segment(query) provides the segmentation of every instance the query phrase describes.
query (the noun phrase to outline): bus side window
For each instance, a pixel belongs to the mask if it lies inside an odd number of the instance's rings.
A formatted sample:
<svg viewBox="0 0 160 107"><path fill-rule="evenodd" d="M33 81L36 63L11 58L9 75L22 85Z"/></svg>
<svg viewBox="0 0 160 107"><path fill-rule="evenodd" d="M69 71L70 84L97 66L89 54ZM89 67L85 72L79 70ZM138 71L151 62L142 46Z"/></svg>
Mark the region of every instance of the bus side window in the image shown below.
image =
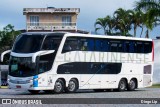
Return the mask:
<svg viewBox="0 0 160 107"><path fill-rule="evenodd" d="M111 43L110 46L111 50L109 51L113 52L117 52L117 45L119 44L112 42L114 41L109 42Z"/></svg>
<svg viewBox="0 0 160 107"><path fill-rule="evenodd" d="M137 42L136 45L137 53L144 53L144 47L142 46L144 46L142 42Z"/></svg>
<svg viewBox="0 0 160 107"><path fill-rule="evenodd" d="M129 51L130 53L134 53L135 51L135 46L134 42L130 41L129 44Z"/></svg>
<svg viewBox="0 0 160 107"><path fill-rule="evenodd" d="M102 46L102 51L104 52L108 52L109 50L109 46L110 48L109 43L109 41L107 40L102 40L101 44Z"/></svg>
<svg viewBox="0 0 160 107"><path fill-rule="evenodd" d="M100 40L95 40L95 51L102 51L102 41Z"/></svg>
<svg viewBox="0 0 160 107"><path fill-rule="evenodd" d="M117 48L119 49L117 51L119 52L123 52L123 45L121 41L119 42L121 43L119 43Z"/></svg>
<svg viewBox="0 0 160 107"><path fill-rule="evenodd" d="M123 44L123 45L124 50L123 48L124 52L130 52L130 42L125 41Z"/></svg>
<svg viewBox="0 0 160 107"><path fill-rule="evenodd" d="M65 42L62 52L63 53L67 52L72 51L80 50L80 46L78 38L68 37Z"/></svg>
<svg viewBox="0 0 160 107"><path fill-rule="evenodd" d="M87 51L94 51L94 39L87 39L87 45L88 43L87 47Z"/></svg>
<svg viewBox="0 0 160 107"><path fill-rule="evenodd" d="M150 42L145 42L144 45L144 53L151 53L152 51L152 43Z"/></svg>
<svg viewBox="0 0 160 107"><path fill-rule="evenodd" d="M114 40L110 41L110 51L113 52L121 52L122 46L120 41L112 41Z"/></svg>

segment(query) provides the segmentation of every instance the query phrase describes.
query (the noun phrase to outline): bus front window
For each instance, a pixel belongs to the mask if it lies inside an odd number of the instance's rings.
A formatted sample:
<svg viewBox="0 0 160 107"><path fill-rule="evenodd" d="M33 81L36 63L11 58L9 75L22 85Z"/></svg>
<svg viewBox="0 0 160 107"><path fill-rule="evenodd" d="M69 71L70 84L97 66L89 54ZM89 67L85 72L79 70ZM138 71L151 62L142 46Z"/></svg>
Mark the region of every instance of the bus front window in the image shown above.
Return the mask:
<svg viewBox="0 0 160 107"><path fill-rule="evenodd" d="M9 75L16 77L26 77L33 76L37 74L36 71L36 66L33 62L32 64L32 59L29 57L15 57L11 56L10 61L9 71Z"/></svg>
<svg viewBox="0 0 160 107"><path fill-rule="evenodd" d="M33 53L39 51L44 37L44 35L20 35L16 40L13 48L13 52L18 53Z"/></svg>
<svg viewBox="0 0 160 107"><path fill-rule="evenodd" d="M64 36L53 35L49 36L51 35L20 35L16 40L16 41L13 47L13 52L18 53L19 53L24 56L22 57L15 57L13 53L10 58L9 71L9 75L13 76L14 77L26 77L33 76L49 71L52 67L56 54L60 44L63 37ZM53 50L55 51L48 54L44 54L40 55L37 56L35 62L32 61L32 57L34 55L34 53L41 51L45 51L46 53L50 51ZM24 55L28 56L28 54L31 55L33 55L28 57L24 57L26 56Z"/></svg>
<svg viewBox="0 0 160 107"><path fill-rule="evenodd" d="M53 62L55 58L55 56L56 54L62 39L62 37L60 36L47 36L46 39L45 39L43 44L42 45L42 49L40 50L49 50L47 51L51 50L55 50L55 52L53 53L39 56L38 61L38 72L39 74L50 70L52 68Z"/></svg>

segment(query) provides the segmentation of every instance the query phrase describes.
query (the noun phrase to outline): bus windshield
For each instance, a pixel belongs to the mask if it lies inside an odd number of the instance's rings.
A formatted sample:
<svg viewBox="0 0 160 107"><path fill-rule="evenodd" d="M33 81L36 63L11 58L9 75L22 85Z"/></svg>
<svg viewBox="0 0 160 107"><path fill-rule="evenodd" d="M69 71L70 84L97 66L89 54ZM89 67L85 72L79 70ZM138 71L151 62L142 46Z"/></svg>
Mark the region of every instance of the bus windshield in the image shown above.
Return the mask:
<svg viewBox="0 0 160 107"><path fill-rule="evenodd" d="M33 76L37 74L36 69L36 64L32 63L31 59L32 61L31 57L15 57L11 56L10 61L9 71L9 75L16 77L24 77Z"/></svg>
<svg viewBox="0 0 160 107"><path fill-rule="evenodd" d="M52 67L55 57L56 54L60 44L63 37L63 36L54 34L56 35L21 35L17 38L13 48L13 52L18 53L25 53L24 55L24 57L16 57L11 55L10 59L9 70L9 75L16 77L27 77L36 75L49 71ZM50 54L42 55L36 57L36 61L34 64L32 61L32 56L28 57L29 56L25 57L25 56L27 53L34 53L42 50L55 50L55 52Z"/></svg>
<svg viewBox="0 0 160 107"><path fill-rule="evenodd" d="M13 52L20 53L33 53L39 51L44 37L44 35L20 35L16 40L13 48Z"/></svg>

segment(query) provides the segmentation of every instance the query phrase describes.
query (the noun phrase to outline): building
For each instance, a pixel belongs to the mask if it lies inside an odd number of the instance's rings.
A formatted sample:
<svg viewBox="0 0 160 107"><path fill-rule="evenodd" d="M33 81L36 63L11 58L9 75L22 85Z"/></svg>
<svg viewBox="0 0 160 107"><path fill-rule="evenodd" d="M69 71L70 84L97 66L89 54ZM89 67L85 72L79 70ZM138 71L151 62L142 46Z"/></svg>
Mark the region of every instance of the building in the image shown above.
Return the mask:
<svg viewBox="0 0 160 107"><path fill-rule="evenodd" d="M75 32L80 32L87 33L89 32L78 30L77 27L77 19L78 15L80 12L80 8L59 8L50 7L46 8L24 8L23 11L23 15L27 16L26 17L26 29L28 32L37 31L53 31L58 31Z"/></svg>

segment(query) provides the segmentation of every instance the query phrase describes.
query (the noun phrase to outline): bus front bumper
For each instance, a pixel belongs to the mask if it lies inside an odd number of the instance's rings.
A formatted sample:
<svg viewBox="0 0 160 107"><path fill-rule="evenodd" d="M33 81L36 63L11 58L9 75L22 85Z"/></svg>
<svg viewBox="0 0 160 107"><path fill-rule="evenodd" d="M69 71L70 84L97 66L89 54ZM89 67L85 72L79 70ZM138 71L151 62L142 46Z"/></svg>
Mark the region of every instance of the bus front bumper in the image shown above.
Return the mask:
<svg viewBox="0 0 160 107"><path fill-rule="evenodd" d="M33 89L33 83L23 84L17 84L9 82L8 83L8 87L9 89L20 90L29 90Z"/></svg>
<svg viewBox="0 0 160 107"><path fill-rule="evenodd" d="M9 82L8 83L8 88L11 89L18 91L22 91L33 90L53 90L53 87L33 87L33 83L23 84L17 84Z"/></svg>

